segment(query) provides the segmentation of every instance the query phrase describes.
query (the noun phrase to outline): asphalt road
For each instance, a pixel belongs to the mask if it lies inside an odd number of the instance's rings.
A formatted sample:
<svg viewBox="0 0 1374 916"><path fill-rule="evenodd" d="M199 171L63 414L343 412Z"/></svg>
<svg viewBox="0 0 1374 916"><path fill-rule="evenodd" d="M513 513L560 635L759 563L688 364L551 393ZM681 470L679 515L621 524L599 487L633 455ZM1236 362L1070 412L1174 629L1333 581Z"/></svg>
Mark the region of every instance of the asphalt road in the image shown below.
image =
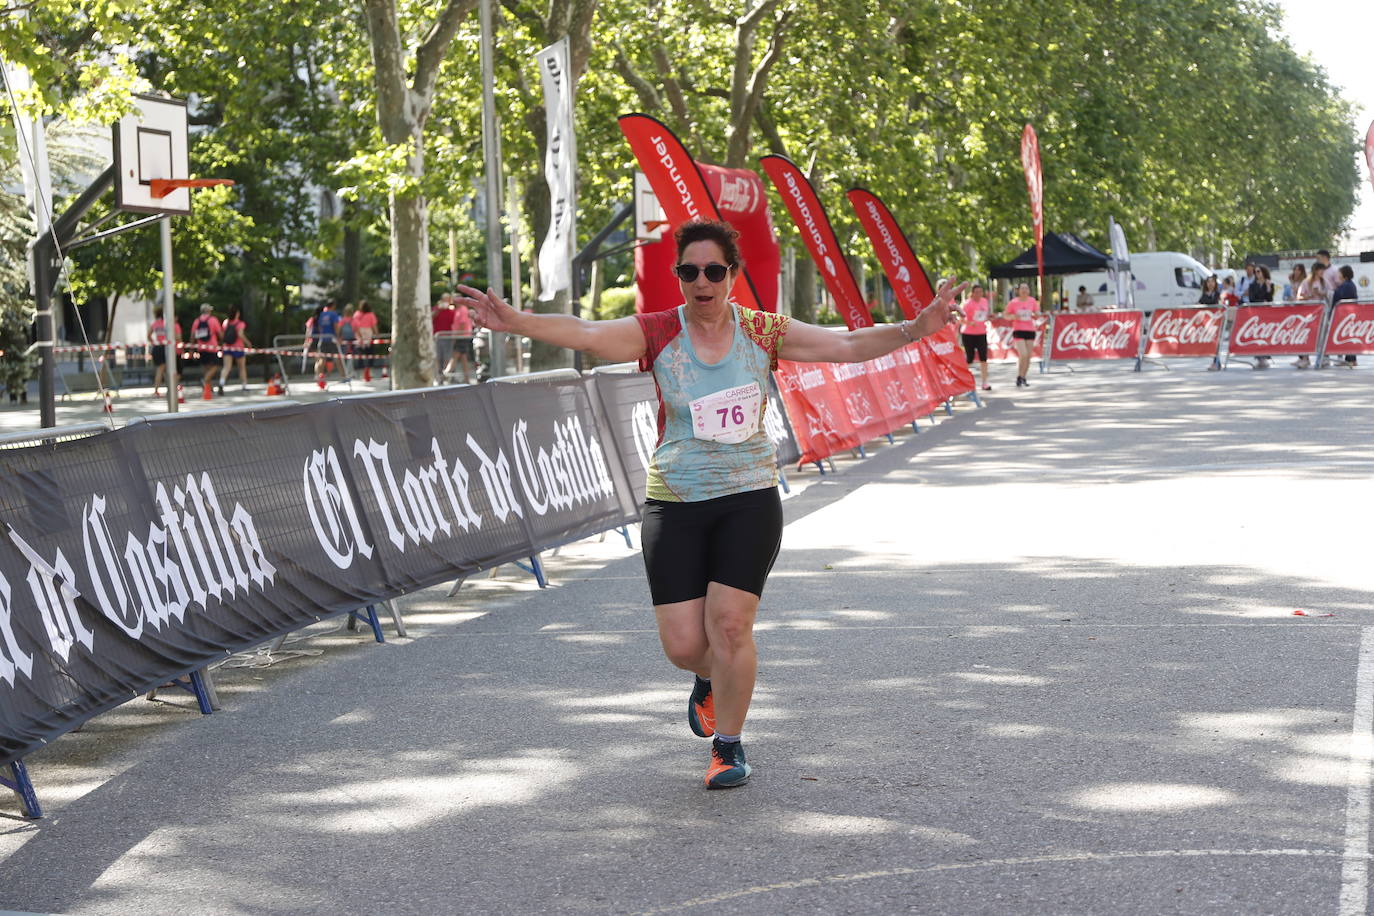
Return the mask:
<svg viewBox="0 0 1374 916"><path fill-rule="evenodd" d="M639 557L616 539L579 545L548 561L554 586L542 591L514 572L468 584L453 600L434 588L403 603L411 636L381 645L324 627L291 648L323 653L217 672L224 712L202 719L182 696L121 706L28 760L49 816L39 823L0 818L0 908L67 913L745 912L750 913L1359 913L1368 905L1371 715L1374 711L1374 607L1369 556L1374 369L1208 373L1185 362L1137 375L1116 366L1039 377L1022 393L999 366L989 404L839 463L836 475L794 474L783 550L759 616L760 681L745 738L755 777L736 791L704 791L707 744L689 733L683 716L690 680L660 656Z"/></svg>

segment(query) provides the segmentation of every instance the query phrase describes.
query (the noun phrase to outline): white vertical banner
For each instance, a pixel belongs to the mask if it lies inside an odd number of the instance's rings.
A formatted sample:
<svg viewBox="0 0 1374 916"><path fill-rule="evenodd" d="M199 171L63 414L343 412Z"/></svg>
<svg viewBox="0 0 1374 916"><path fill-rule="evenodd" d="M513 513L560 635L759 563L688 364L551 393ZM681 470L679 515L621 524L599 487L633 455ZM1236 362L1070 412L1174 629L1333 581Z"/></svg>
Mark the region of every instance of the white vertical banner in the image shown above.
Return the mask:
<svg viewBox="0 0 1374 916"><path fill-rule="evenodd" d="M550 224L538 256L541 285L541 300L552 300L556 292L571 288L572 233L574 225L575 161L573 127L573 106L568 37L564 38L536 54L544 91L546 114L546 140L545 175L550 191L551 213Z"/></svg>
<svg viewBox="0 0 1374 916"><path fill-rule="evenodd" d="M52 202L52 191L45 137L45 130L41 117L33 118L15 104L11 109L16 131L17 150L26 200L34 217L35 237L40 236L47 232L50 221ZM10 101L23 102L33 86L26 68L0 61L5 70L5 79Z"/></svg>

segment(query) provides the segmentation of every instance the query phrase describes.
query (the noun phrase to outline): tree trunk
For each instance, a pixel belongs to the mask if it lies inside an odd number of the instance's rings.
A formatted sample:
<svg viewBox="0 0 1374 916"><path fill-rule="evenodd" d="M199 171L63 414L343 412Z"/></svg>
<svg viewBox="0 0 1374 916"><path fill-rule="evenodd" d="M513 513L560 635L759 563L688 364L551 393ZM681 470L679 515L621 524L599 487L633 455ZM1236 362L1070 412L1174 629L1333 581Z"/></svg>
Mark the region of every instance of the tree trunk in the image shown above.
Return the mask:
<svg viewBox="0 0 1374 916"><path fill-rule="evenodd" d="M795 318L807 323L816 323L816 273L814 263L809 256L797 256L796 261L794 295L792 306L792 313Z"/></svg>
<svg viewBox="0 0 1374 916"><path fill-rule="evenodd" d="M437 381L436 353L429 314L430 277L427 204L419 193L404 195L393 193L391 198L392 314L392 388L401 389L431 386Z"/></svg>

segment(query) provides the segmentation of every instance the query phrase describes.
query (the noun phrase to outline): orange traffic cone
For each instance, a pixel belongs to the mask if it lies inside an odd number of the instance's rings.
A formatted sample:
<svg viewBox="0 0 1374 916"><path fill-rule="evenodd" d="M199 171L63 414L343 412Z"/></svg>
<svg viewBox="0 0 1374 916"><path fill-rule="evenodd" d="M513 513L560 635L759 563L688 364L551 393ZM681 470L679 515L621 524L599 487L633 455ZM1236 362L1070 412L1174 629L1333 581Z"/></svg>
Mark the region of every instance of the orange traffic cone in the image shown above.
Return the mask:
<svg viewBox="0 0 1374 916"><path fill-rule="evenodd" d="M212 387L206 383L203 388L202 400L213 400L214 396Z"/></svg>
<svg viewBox="0 0 1374 916"><path fill-rule="evenodd" d="M326 360L325 367L327 372L334 372L334 362L331 360Z"/></svg>
<svg viewBox="0 0 1374 916"><path fill-rule="evenodd" d="M105 413L114 413L111 395L108 391L105 391L103 397L104 402L101 410Z"/></svg>
<svg viewBox="0 0 1374 916"><path fill-rule="evenodd" d="M322 390L326 388L326 376L322 373L317 375L317 379L316 380L318 388Z"/></svg>
<svg viewBox="0 0 1374 916"><path fill-rule="evenodd" d="M184 395L183 386L178 382L177 393L177 400L178 404L184 404L186 403Z"/></svg>
<svg viewBox="0 0 1374 916"><path fill-rule="evenodd" d="M365 382L369 382L372 380L371 367L364 367L363 380Z"/></svg>
<svg viewBox="0 0 1374 916"><path fill-rule="evenodd" d="M282 386L279 383L281 377L279 373L273 375L268 384L266 391L267 396L275 396L283 394Z"/></svg>

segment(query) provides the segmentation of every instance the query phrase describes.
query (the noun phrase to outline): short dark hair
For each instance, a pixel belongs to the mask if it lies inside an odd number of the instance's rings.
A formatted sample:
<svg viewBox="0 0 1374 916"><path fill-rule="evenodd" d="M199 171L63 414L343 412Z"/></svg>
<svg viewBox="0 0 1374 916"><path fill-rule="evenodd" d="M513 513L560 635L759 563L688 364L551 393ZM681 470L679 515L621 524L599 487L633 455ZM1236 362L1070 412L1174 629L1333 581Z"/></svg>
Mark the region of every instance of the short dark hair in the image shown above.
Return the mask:
<svg viewBox="0 0 1374 916"><path fill-rule="evenodd" d="M742 267L742 260L737 242L740 233L727 222L711 220L692 220L680 225L674 233L677 250L677 257L680 261L686 246L701 241L712 241L719 245L726 259L728 267Z"/></svg>
<svg viewBox="0 0 1374 916"><path fill-rule="evenodd" d="M1354 274L1353 268L1349 265L1342 265L1339 270L1343 279L1348 281L1353 280Z"/></svg>
<svg viewBox="0 0 1374 916"><path fill-rule="evenodd" d="M1320 262L1314 262L1311 269L1311 272L1315 272L1319 270L1325 270L1327 265L1323 264Z"/></svg>
<svg viewBox="0 0 1374 916"><path fill-rule="evenodd" d="M1323 256L1329 259L1330 258L1330 254L1329 250L1325 249L1320 249L1317 253L1318 256Z"/></svg>
<svg viewBox="0 0 1374 916"><path fill-rule="evenodd" d="M1086 292L1086 287L1082 285L1080 285L1079 289L1078 287L1079 292Z"/></svg>

